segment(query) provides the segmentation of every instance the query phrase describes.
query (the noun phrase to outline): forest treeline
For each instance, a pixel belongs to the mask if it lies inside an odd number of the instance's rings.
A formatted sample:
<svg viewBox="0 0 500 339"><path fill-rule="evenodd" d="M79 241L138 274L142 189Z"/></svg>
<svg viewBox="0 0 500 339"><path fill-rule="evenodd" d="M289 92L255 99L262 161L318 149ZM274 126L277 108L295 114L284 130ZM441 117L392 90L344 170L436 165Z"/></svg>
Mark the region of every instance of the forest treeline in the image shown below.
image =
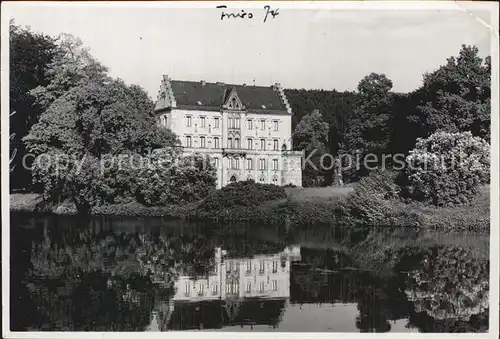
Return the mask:
<svg viewBox="0 0 500 339"><path fill-rule="evenodd" d="M426 138L438 131L454 133L461 132L471 132L474 137L479 137L489 142L490 138L491 106L491 60L489 56L481 59L477 46L462 45L458 55L443 61L443 65L422 75L422 86L409 93L392 92L393 82L384 74L371 73L360 80L356 91L352 91L289 89L285 91L293 112L293 139L295 148L306 150L306 155L314 149L318 150L313 158L318 162L322 153L329 153L335 157L341 154L358 152L363 155L374 154L380 159L382 154L400 154L407 155L415 146L417 138ZM332 171L315 171L306 169L303 174L305 185L318 185L317 177L325 178L323 184L331 183ZM362 169L345 173L344 181L355 181L369 173Z"/></svg>

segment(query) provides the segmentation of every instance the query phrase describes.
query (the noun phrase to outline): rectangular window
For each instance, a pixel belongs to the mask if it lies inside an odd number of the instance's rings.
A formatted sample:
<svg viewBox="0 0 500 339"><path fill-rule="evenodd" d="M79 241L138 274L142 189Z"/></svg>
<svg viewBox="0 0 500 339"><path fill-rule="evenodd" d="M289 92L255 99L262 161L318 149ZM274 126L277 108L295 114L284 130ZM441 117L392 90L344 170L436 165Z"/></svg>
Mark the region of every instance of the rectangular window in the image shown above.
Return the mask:
<svg viewBox="0 0 500 339"><path fill-rule="evenodd" d="M251 158L247 158L247 170L252 170L253 168L252 169L253 165L253 162Z"/></svg>
<svg viewBox="0 0 500 339"><path fill-rule="evenodd" d="M191 136L186 136L186 147L191 147L192 145L192 141Z"/></svg>
<svg viewBox="0 0 500 339"><path fill-rule="evenodd" d="M247 128L248 130L252 130L253 128L253 121L250 119L248 119L247 122Z"/></svg>
<svg viewBox="0 0 500 339"><path fill-rule="evenodd" d="M273 148L275 151L278 150L278 140L274 139L276 140L273 140Z"/></svg>
<svg viewBox="0 0 500 339"><path fill-rule="evenodd" d="M246 273L251 273L251 261L247 261L246 264Z"/></svg>
<svg viewBox="0 0 500 339"><path fill-rule="evenodd" d="M191 116L186 116L186 125L187 127L191 127L192 121L190 120L192 120Z"/></svg>
<svg viewBox="0 0 500 339"><path fill-rule="evenodd" d="M198 296L199 295L201 296L204 295L204 285L202 282L199 286L198 292Z"/></svg>
<svg viewBox="0 0 500 339"><path fill-rule="evenodd" d="M226 282L226 289L225 287L226 291L226 294L229 294L231 290L231 284L230 282Z"/></svg>
<svg viewBox="0 0 500 339"><path fill-rule="evenodd" d="M200 117L200 125L201 127L205 127L205 121L206 121L205 117Z"/></svg>
<svg viewBox="0 0 500 339"><path fill-rule="evenodd" d="M212 294L215 295L218 293L218 289L217 284L214 283L212 286Z"/></svg>
<svg viewBox="0 0 500 339"><path fill-rule="evenodd" d="M261 126L261 130L265 130L265 124L266 126L265 121L266 120L260 120Z"/></svg>
<svg viewBox="0 0 500 339"><path fill-rule="evenodd" d="M201 148L205 148L206 147L205 144L205 137L200 137L200 146Z"/></svg>
<svg viewBox="0 0 500 339"><path fill-rule="evenodd" d="M264 282L260 282L259 290L260 292L264 292Z"/></svg>
<svg viewBox="0 0 500 339"><path fill-rule="evenodd" d="M233 128L233 119L230 117L228 117L228 128Z"/></svg>
<svg viewBox="0 0 500 339"><path fill-rule="evenodd" d="M278 131L278 121L276 120L274 121L273 122L274 131Z"/></svg>
<svg viewBox="0 0 500 339"><path fill-rule="evenodd" d="M219 138L217 137L215 137L214 140L214 148L219 148L220 146L219 142Z"/></svg>
<svg viewBox="0 0 500 339"><path fill-rule="evenodd" d="M214 118L214 128L219 128L219 118Z"/></svg>
<svg viewBox="0 0 500 339"><path fill-rule="evenodd" d="M235 169L239 169L240 167L240 159L238 158L233 159L235 160Z"/></svg>
<svg viewBox="0 0 500 339"><path fill-rule="evenodd" d="M228 147L229 148L233 148L232 138L228 138L227 148Z"/></svg>
<svg viewBox="0 0 500 339"><path fill-rule="evenodd" d="M238 118L234 118L235 124L235 128L239 129L240 127L240 119Z"/></svg>
<svg viewBox="0 0 500 339"><path fill-rule="evenodd" d="M189 296L190 290L190 284L191 283L187 282L185 284L185 295L188 296Z"/></svg>
<svg viewBox="0 0 500 339"><path fill-rule="evenodd" d="M232 271L232 262L228 262L226 268L226 272L229 273Z"/></svg>
<svg viewBox="0 0 500 339"><path fill-rule="evenodd" d="M266 160L264 159L259 159L259 170L266 170Z"/></svg>
<svg viewBox="0 0 500 339"><path fill-rule="evenodd" d="M265 150L265 139L261 139L260 142L260 148L261 150Z"/></svg>
<svg viewBox="0 0 500 339"><path fill-rule="evenodd" d="M240 142L239 138L235 138L234 141L234 148L238 148L236 149L240 148Z"/></svg>
<svg viewBox="0 0 500 339"><path fill-rule="evenodd" d="M273 159L273 170L276 171L278 170L278 161L277 159Z"/></svg>
<svg viewBox="0 0 500 339"><path fill-rule="evenodd" d="M251 150L252 148L253 150L253 139L248 139L247 142L247 149Z"/></svg>
<svg viewBox="0 0 500 339"><path fill-rule="evenodd" d="M252 284L248 283L246 285L246 293L250 293L251 291L251 285Z"/></svg>
<svg viewBox="0 0 500 339"><path fill-rule="evenodd" d="M273 280L272 283L272 289L273 291L277 291L278 287L278 283L277 280Z"/></svg>
<svg viewBox="0 0 500 339"><path fill-rule="evenodd" d="M277 261L273 261L272 272L275 273L277 272L278 268L278 263Z"/></svg>
<svg viewBox="0 0 500 339"><path fill-rule="evenodd" d="M263 260L260 261L259 269L259 273L262 273L260 274L264 273L265 267L265 261Z"/></svg>

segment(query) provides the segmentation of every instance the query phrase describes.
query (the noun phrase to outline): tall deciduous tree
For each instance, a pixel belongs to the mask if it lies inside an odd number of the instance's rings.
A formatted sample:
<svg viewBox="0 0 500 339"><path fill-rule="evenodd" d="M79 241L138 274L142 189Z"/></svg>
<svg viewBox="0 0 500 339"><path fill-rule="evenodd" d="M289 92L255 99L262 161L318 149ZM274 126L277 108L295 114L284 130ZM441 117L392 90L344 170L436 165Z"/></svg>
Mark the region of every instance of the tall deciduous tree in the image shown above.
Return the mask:
<svg viewBox="0 0 500 339"><path fill-rule="evenodd" d="M357 88L359 93L359 105L349 123L349 128L345 140L345 146L347 153L353 153L358 150L362 155L374 154L380 162L383 153L387 151L390 140L390 124L392 113L393 96L390 91L392 88L392 81L382 74L371 73L360 81ZM369 172L361 165L357 175L364 175Z"/></svg>
<svg viewBox="0 0 500 339"><path fill-rule="evenodd" d="M135 86L129 87L120 80L112 80L108 82L99 82L91 81L77 85L66 92L50 104L38 122L24 139L29 150L37 155L54 149L81 156L88 154L97 157L107 154L117 155L124 152L144 154L148 151L168 145L175 141L175 137L166 129L158 129L151 113L153 104L145 92Z"/></svg>
<svg viewBox="0 0 500 339"><path fill-rule="evenodd" d="M458 57L452 57L447 60L447 64L442 66L435 71L424 75L421 104L417 107L417 117L412 117L425 127L422 137L426 137L436 131L441 130L449 132L461 132L470 131L473 135L490 140L491 107L491 60L489 56L484 59L478 56L479 51L477 47L463 45Z"/></svg>
<svg viewBox="0 0 500 339"><path fill-rule="evenodd" d="M107 75L107 68L94 59L87 48L83 46L82 41L69 34L61 34L58 38L58 50L55 56L46 71L46 75L49 80L48 84L38 86L29 93L36 98L36 103L44 110L48 108L52 103L56 99L64 94L72 88L90 81L100 83L111 80Z"/></svg>
<svg viewBox="0 0 500 339"><path fill-rule="evenodd" d="M292 135L294 144L295 147L305 152L305 167L303 173L303 181L306 186L313 185L318 175L322 175L326 172L325 168L330 168L331 164L331 158L326 159L322 164L321 157L329 151L327 147L328 141L329 125L323 119L322 115L318 110L314 110L313 112L303 117L296 127Z"/></svg>
<svg viewBox="0 0 500 339"><path fill-rule="evenodd" d="M42 187L45 197L56 202L68 198L72 200L80 213L90 213L93 207L102 203L113 203L119 195L134 197L137 179L132 167L121 162L119 157L125 154L145 156L152 150L165 147L176 147L177 137L168 130L157 128L153 115L153 103L139 86L128 86L121 80L114 80L107 76L105 68L92 58L80 41L70 36L63 36L61 43L61 52L54 59L47 72L50 76L50 82L45 86L39 86L32 91L38 105L44 110L39 120L24 139L28 151L39 158L44 157L45 161L37 161L34 170L34 180ZM129 180L121 180L123 176L111 177L110 173L123 174L124 169ZM109 162L121 168L106 172Z"/></svg>
<svg viewBox="0 0 500 339"><path fill-rule="evenodd" d="M22 160L25 154L25 148L21 140L28 132L33 124L37 122L41 112L40 108L35 105L35 99L29 92L39 86L45 86L49 84L50 80L46 72L49 66L53 61L58 52L58 48L56 40L46 35L34 32L29 28L19 27L11 20L9 30L9 74L10 80L9 101L11 116L9 120L11 137L10 150L11 155L15 155L11 164L12 168L10 189L27 189L31 183L31 172L23 167Z"/></svg>

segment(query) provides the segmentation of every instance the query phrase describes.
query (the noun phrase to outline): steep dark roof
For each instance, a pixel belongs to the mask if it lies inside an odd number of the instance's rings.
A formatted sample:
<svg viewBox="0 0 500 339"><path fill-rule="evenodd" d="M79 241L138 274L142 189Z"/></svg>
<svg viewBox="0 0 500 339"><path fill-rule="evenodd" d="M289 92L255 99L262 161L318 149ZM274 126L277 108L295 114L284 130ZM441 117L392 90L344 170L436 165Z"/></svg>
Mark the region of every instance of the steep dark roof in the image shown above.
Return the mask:
<svg viewBox="0 0 500 339"><path fill-rule="evenodd" d="M239 98L247 110L254 110L286 111L286 108L280 97L279 92L269 85L269 87L215 83L207 83L187 81L170 80L173 93L178 107L186 106L197 107L220 108L232 89L236 91Z"/></svg>

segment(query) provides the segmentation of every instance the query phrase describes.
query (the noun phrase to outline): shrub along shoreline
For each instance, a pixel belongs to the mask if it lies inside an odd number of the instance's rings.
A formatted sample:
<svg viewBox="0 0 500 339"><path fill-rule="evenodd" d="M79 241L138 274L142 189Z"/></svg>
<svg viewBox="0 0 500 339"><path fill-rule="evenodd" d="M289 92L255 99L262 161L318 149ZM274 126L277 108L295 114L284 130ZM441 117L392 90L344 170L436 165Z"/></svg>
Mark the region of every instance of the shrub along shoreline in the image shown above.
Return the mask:
<svg viewBox="0 0 500 339"><path fill-rule="evenodd" d="M365 233L374 228L401 228L424 229L439 231L468 232L480 234L489 234L489 185L484 185L476 196L468 205L449 207L431 207L416 203L404 203L398 200L363 192L363 188L351 192L346 190L338 194L333 187L330 196L307 196L294 194L304 189L287 189L286 196L278 195L278 199L270 199L254 194L254 202L242 202L246 206L238 205L238 197L230 195L218 200L213 198L182 205L156 206L148 206L135 202L95 207L91 215L154 217L158 217L193 220L207 220L220 223L252 223L273 226L282 226L286 229L305 228L312 226L330 228L334 233L348 231L355 233ZM39 194L10 194L10 210L14 212L47 212L59 215L76 215L76 208L72 203L50 204L45 203ZM232 191L244 190L241 187Z"/></svg>

